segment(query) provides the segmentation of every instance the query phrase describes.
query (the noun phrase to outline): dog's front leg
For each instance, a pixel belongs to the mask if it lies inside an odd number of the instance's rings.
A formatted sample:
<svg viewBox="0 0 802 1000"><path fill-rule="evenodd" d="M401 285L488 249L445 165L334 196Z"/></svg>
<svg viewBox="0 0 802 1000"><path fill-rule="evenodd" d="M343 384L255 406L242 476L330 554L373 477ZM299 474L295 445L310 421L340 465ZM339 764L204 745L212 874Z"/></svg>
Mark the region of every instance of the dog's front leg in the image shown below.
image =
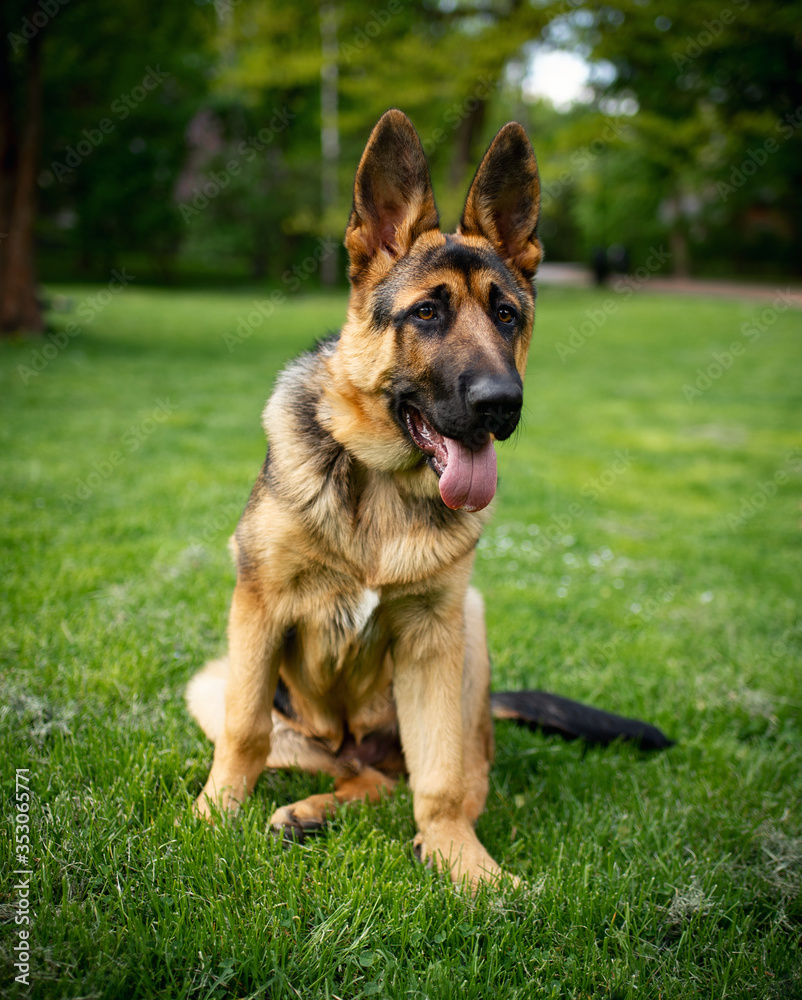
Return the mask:
<svg viewBox="0 0 802 1000"><path fill-rule="evenodd" d="M272 727L272 703L276 688L282 645L283 632L272 619L261 593L255 586L239 581L235 587L229 621L229 674L225 698L225 719L222 732L216 743L212 768L204 788L196 803L198 813L208 819L212 819L211 802L226 811L234 811L251 792L264 767L269 753Z"/></svg>
<svg viewBox="0 0 802 1000"><path fill-rule="evenodd" d="M424 598L404 600L394 612L394 692L402 743L414 798L414 813L419 832L416 842L423 857L448 870L455 883L467 878L473 890L481 880L497 880L502 870L479 841L465 810L465 778L462 692L465 650L464 593L452 593L440 599L428 595Z"/></svg>

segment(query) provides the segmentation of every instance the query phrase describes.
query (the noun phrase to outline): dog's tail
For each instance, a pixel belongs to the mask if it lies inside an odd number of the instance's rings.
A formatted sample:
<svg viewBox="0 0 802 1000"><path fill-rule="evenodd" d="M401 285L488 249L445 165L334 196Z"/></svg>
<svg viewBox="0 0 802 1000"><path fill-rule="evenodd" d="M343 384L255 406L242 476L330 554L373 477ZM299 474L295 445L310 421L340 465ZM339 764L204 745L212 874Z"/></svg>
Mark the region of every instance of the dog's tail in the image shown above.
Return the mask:
<svg viewBox="0 0 802 1000"><path fill-rule="evenodd" d="M620 716L587 706L561 696L539 691L520 691L516 692L492 692L491 697L491 706L493 717L501 719L511 719L532 729L539 729L548 734L556 734L566 739L571 740L581 737L588 742L605 745L619 738L635 742L643 749L664 749L675 744L661 730L645 722Z"/></svg>
<svg viewBox="0 0 802 1000"><path fill-rule="evenodd" d="M223 729L225 714L225 692L228 675L228 657L208 662L203 668L192 677L186 689L186 702L191 714L197 721L206 735L212 742L216 742Z"/></svg>

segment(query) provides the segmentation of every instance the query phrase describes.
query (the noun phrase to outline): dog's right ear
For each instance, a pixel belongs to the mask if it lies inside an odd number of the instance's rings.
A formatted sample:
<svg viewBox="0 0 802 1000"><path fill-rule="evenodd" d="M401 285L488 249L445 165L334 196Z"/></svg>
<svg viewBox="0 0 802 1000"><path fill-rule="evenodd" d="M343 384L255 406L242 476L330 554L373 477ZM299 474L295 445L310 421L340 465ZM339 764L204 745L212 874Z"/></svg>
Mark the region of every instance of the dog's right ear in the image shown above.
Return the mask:
<svg viewBox="0 0 802 1000"><path fill-rule="evenodd" d="M356 285L372 261L382 255L387 265L405 254L422 233L437 228L439 222L428 167L420 140L410 120L399 110L393 109L386 112L374 127L360 162L355 178L353 206L344 241L350 257L350 278Z"/></svg>

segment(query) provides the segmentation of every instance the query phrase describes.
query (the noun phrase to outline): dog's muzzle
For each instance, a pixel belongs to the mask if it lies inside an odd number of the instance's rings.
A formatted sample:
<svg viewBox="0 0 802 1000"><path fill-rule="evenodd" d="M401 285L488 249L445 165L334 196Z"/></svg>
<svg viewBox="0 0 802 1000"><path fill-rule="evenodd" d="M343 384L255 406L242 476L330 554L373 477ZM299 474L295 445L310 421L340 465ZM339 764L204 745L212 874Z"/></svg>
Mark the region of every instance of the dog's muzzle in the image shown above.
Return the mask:
<svg viewBox="0 0 802 1000"><path fill-rule="evenodd" d="M472 381L465 390L462 428L450 433L438 430L434 425L435 419L443 427L450 427L447 418L425 417L419 409L407 403L402 408L402 417L412 441L427 458L430 466L439 477L439 488L442 500L449 508L477 511L487 506L494 496L497 482L496 456L493 439L508 439L517 425L522 407L522 385L517 373L515 379L507 377L482 376Z"/></svg>

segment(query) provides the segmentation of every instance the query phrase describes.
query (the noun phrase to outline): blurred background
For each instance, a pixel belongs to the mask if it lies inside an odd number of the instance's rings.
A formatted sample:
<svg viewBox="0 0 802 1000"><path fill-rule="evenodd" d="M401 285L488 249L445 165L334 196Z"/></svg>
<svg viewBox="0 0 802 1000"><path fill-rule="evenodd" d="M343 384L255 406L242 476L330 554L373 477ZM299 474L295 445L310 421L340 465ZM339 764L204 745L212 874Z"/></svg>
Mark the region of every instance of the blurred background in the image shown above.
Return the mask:
<svg viewBox="0 0 802 1000"><path fill-rule="evenodd" d="M397 105L411 116L428 152L444 226L454 227L470 176L494 132L510 118L526 125L539 157L543 187L542 237L548 260L594 264L600 279L610 270L718 277L785 278L802 270L802 3L783 0L616 0L603 4L575 0L295 0L123 0L107 5L84 0L3 0L0 74L0 324L5 331L42 329L40 282L109 281L124 266L142 282L184 284L264 281L291 291L344 283L342 240L354 170L371 127L385 109Z"/></svg>

